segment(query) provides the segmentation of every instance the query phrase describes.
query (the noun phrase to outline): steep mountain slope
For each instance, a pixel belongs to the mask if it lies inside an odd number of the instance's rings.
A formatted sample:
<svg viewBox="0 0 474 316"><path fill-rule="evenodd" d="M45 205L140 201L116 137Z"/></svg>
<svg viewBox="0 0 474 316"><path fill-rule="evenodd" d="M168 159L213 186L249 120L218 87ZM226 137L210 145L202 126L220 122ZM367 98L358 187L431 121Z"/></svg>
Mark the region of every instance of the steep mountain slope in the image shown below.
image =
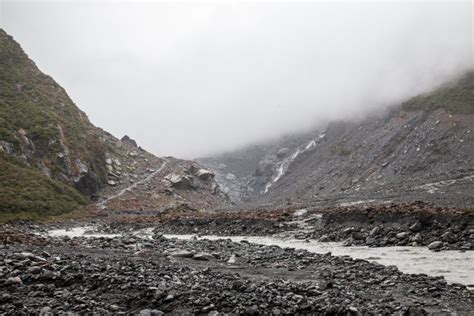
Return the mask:
<svg viewBox="0 0 474 316"><path fill-rule="evenodd" d="M272 182L272 178L276 178L279 172L287 171L288 163L283 163L289 161L296 151L297 147L302 143L306 146L313 141L313 132L308 134L288 135L282 138L269 141L265 143L251 145L235 151L221 154L213 157L200 158L196 160L216 172L216 180L219 184L222 191L226 193L237 204L258 200L267 185Z"/></svg>
<svg viewBox="0 0 474 316"><path fill-rule="evenodd" d="M93 178L96 183L96 187L89 187L82 192L92 196L97 190L99 185L104 179L106 174L105 163L105 152L97 130L89 121L84 113L79 110L61 87L50 77L42 73L28 57L17 43L3 31L0 31L0 106L0 133L1 145L4 151L29 165L41 169L45 175L61 180L69 184L80 184L85 176Z"/></svg>
<svg viewBox="0 0 474 316"><path fill-rule="evenodd" d="M0 165L1 169L0 176L0 192L1 210L4 216L19 212L27 212L34 209L36 214L41 215L56 215L63 212L72 210L87 203L86 198L72 188L58 181L52 180L45 176L39 171L32 168L10 157L4 153L0 151Z"/></svg>
<svg viewBox="0 0 474 316"><path fill-rule="evenodd" d="M71 100L64 89L57 84L52 78L42 73L28 57L17 42L0 28L0 171L0 212L22 212L31 211L43 214L58 213L69 211L87 203L89 199L101 201L111 196L115 196L121 190L150 176L166 160L154 156L137 146L136 142L127 136L120 140L93 125L82 111ZM180 195L173 190L166 191L167 200L185 200L189 203L208 206L226 203L226 197L220 193L211 175L205 179L195 176L197 182L206 180L206 183L180 189L181 191L192 190L193 194L184 193ZM193 163L175 159L173 166L184 172L180 166L188 166ZM148 191L161 194L162 189L151 185ZM157 203L147 203L149 207L157 208L164 205ZM193 167L197 172L202 169L197 164ZM189 201L185 197L196 199Z"/></svg>
<svg viewBox="0 0 474 316"><path fill-rule="evenodd" d="M223 187L238 188L232 196L239 202L246 201L253 203L284 203L319 204L356 203L369 200L384 201L410 201L420 199L437 203L470 207L474 204L474 140L472 132L474 128L474 73L470 72L455 82L449 83L430 93L416 97L382 115L370 117L361 122L333 122L322 130L293 138L292 142L284 141L243 149L237 152L199 160L218 172L217 178ZM244 168L241 164L237 174L235 161L240 161L250 153L254 153L256 147L262 149L253 161L248 161Z"/></svg>

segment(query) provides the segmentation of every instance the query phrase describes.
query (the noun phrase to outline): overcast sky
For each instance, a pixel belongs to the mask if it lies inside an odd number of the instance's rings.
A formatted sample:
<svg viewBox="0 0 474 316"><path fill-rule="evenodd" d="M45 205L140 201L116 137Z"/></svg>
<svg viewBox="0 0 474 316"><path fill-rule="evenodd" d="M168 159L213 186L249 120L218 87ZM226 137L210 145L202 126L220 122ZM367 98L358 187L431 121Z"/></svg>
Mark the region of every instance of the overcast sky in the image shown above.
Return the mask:
<svg viewBox="0 0 474 316"><path fill-rule="evenodd" d="M119 137L128 134L145 148L157 154L190 158L230 149L252 142L311 127L330 119L360 116L426 90L473 66L473 2L426 2L333 2L274 3L266 2L248 3L236 2L214 3L114 2L71 1L65 2L21 1L0 0L0 25L18 41L43 72L50 75L65 88L78 106L87 113L92 122Z"/></svg>

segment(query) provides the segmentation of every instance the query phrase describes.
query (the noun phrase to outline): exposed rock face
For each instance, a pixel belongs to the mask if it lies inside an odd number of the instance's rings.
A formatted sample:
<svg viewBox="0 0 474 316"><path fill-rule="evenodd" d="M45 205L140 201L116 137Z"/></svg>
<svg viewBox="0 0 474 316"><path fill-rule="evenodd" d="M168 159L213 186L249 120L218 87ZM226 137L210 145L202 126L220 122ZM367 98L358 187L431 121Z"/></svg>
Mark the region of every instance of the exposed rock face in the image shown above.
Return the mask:
<svg viewBox="0 0 474 316"><path fill-rule="evenodd" d="M471 96L474 85L474 75L470 73L459 81L450 85L448 90L437 90L432 93L414 98L401 106L358 122L334 122L308 133L284 138L280 140L246 148L199 161L216 172L216 178L221 187L237 191L229 193L236 202L249 202L255 204L270 203L335 204L374 200L381 202L388 200L405 202L417 200L424 200L443 205L454 205L466 207L474 205L474 136L474 101ZM230 173L234 178L227 178Z"/></svg>
<svg viewBox="0 0 474 316"><path fill-rule="evenodd" d="M255 175L258 176L268 177L272 175L274 171L275 165L275 164L272 158L274 157L270 157L268 158L263 160L259 162L256 170L255 171Z"/></svg>
<svg viewBox="0 0 474 316"><path fill-rule="evenodd" d="M98 198L97 193L99 190L99 181L96 174L91 171L89 171L83 175L81 175L77 181L75 183L75 187L78 191L87 196L91 197L91 199L95 200Z"/></svg>
<svg viewBox="0 0 474 316"><path fill-rule="evenodd" d="M134 147L138 147L137 142L129 137L130 136L126 135L122 137L121 141L125 143L127 143L132 146Z"/></svg>
<svg viewBox="0 0 474 316"><path fill-rule="evenodd" d="M122 161L122 171L119 182L114 186L109 186L102 191L103 197L114 196L119 192L123 192L105 204L106 208L113 210L138 210L157 211L173 209L188 209L188 210L221 208L230 205L228 198L220 189L213 177L207 172L198 172L204 169L195 162L177 159L171 157L159 158L141 150L132 156L127 155L123 156L126 160Z"/></svg>

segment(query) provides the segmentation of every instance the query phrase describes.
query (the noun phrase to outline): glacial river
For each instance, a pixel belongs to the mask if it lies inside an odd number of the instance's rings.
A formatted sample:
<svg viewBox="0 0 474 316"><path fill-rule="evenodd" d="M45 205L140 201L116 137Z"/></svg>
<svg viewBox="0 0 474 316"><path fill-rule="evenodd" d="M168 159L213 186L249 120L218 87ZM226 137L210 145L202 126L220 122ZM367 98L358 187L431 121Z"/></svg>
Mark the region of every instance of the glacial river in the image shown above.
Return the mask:
<svg viewBox="0 0 474 316"><path fill-rule="evenodd" d="M208 239L212 240L223 239L231 239L232 241L239 242L244 240L256 244L276 246L307 250L311 252L323 254L329 252L337 256L348 256L358 259L362 259L379 263L385 265L396 265L403 273L422 273L434 276L444 276L447 281L451 283L461 283L474 290L474 251L468 251L464 252L451 250L447 251L435 252L429 250L425 247L404 247L400 246L371 248L363 246L351 247L342 246L342 243L336 242L325 242L311 241L307 242L290 238L270 237L230 236L201 236L197 239ZM87 233L93 227L79 227L66 230L64 229L52 230L47 233L51 236L88 237L98 237L113 238L121 236L117 234L103 234ZM163 235L167 238L188 239L196 237L196 235ZM150 230L136 231L136 235L145 238L151 238Z"/></svg>

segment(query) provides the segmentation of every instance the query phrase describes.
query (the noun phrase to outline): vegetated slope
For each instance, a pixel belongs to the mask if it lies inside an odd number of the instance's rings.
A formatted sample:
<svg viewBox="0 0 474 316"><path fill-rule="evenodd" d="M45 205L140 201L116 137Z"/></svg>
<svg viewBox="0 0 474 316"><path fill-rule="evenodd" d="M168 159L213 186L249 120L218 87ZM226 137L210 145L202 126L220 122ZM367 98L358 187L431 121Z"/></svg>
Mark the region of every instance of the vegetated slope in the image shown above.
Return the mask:
<svg viewBox="0 0 474 316"><path fill-rule="evenodd" d="M2 155L0 161L0 212L36 212L40 214L65 212L74 209L87 202L87 199L100 200L116 195L118 191L134 182L143 180L163 163L163 159L156 157L137 146L136 142L127 137L120 140L93 125L82 111L71 100L64 89L51 78L41 72L12 37L0 29L0 151ZM225 197L219 194L212 176L209 176L207 186L196 186L201 189L196 197L206 200L208 196L213 195L209 203L225 203ZM176 165L189 163L177 160ZM177 197L169 193L172 199ZM202 169L196 164L195 169ZM155 203L153 207L160 206Z"/></svg>
<svg viewBox="0 0 474 316"><path fill-rule="evenodd" d="M426 111L432 111L440 109L459 114L474 114L474 71L469 71L456 81L446 83L434 91L416 96L407 101L402 104L402 110L407 111L417 111L421 110Z"/></svg>
<svg viewBox="0 0 474 316"><path fill-rule="evenodd" d="M12 160L1 159L2 179L0 187L2 191L18 198L7 203L5 200L0 201L1 209L11 211L42 210L56 212L77 207L77 192L73 190L54 190L43 183L58 183L48 182L48 178L59 180L68 186L77 186L85 196L93 196L105 180L106 175L105 160L105 151L96 128L90 123L86 115L77 108L63 89L50 77L42 73L28 57L17 42L2 30L0 31L0 150L23 164L14 164L15 174L7 174L6 170L12 171ZM16 174L24 177L21 182L8 181ZM37 198L39 192L43 192L43 203ZM33 195L37 196L30 201L28 197ZM41 173L31 171L34 169L41 170ZM83 185L84 180L88 182L87 186ZM58 199L64 202L57 204ZM25 195L26 191L31 195Z"/></svg>
<svg viewBox="0 0 474 316"><path fill-rule="evenodd" d="M246 156L246 149L200 161L216 169L221 186L231 186L228 175L240 184L239 202L245 201L242 196L250 197L248 201L258 204L299 203L306 205L320 204L357 203L361 201L375 200L379 202L425 200L439 204L472 207L474 203L474 96L474 72L469 72L457 81L448 83L430 93L417 96L384 114L367 118L360 122L333 122L324 128L302 136L291 143L275 143L267 148L266 152L259 155L259 161L248 165L247 172L240 170L244 177L233 174L235 169L233 161L226 158L233 156L234 161Z"/></svg>
<svg viewBox="0 0 474 316"><path fill-rule="evenodd" d="M34 209L38 215L56 215L62 212L71 211L87 202L86 198L77 191L61 182L49 178L39 171L27 166L23 163L15 160L4 153L0 152L0 164L1 168L0 177L0 191L1 211L6 215L11 215L18 212L28 212Z"/></svg>

